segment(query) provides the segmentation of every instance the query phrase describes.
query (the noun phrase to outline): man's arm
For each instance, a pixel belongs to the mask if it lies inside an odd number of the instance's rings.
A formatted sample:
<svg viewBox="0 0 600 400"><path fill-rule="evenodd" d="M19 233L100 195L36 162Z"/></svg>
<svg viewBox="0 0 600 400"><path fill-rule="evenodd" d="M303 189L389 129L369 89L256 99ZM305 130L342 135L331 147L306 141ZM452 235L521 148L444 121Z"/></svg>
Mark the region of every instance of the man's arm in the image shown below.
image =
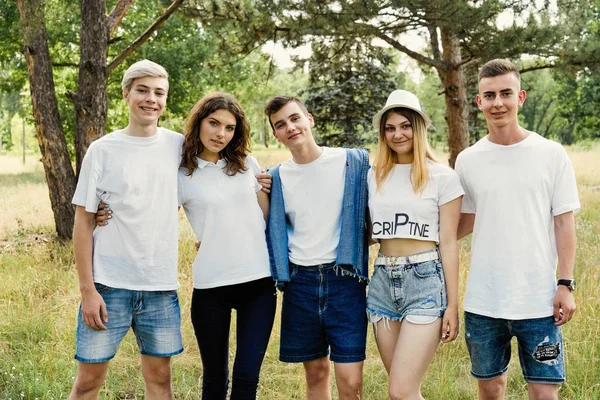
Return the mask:
<svg viewBox="0 0 600 400"><path fill-rule="evenodd" d="M86 212L84 207L77 206L76 210L73 234L73 243L75 258L79 279L80 290L82 298L81 303L83 319L86 324L93 329L106 329L105 323L108 321L108 317L105 302L95 288L92 271L93 238L94 220L94 214Z"/></svg>
<svg viewBox="0 0 600 400"><path fill-rule="evenodd" d="M576 241L574 213L570 211L554 217L554 226L558 258L559 279L573 279L574 275L574 269ZM559 285L553 302L555 325L559 326L565 324L572 318L576 308L574 297L569 288L563 285Z"/></svg>
<svg viewBox="0 0 600 400"><path fill-rule="evenodd" d="M475 214L461 213L458 228L457 238L460 239L472 233L473 231L475 218Z"/></svg>

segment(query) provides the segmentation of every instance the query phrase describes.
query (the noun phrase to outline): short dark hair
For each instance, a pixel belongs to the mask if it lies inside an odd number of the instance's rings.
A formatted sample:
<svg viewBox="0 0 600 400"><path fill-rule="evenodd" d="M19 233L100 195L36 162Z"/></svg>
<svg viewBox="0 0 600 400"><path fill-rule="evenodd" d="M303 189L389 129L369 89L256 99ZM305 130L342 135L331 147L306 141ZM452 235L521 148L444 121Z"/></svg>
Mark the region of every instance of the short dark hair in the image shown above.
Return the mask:
<svg viewBox="0 0 600 400"><path fill-rule="evenodd" d="M272 129L275 129L270 119L271 116L279 111L286 105L294 101L300 108L307 117L309 113L303 102L299 99L295 97L291 96L276 96L271 99L266 103L264 112L268 119L270 125Z"/></svg>
<svg viewBox="0 0 600 400"><path fill-rule="evenodd" d="M518 68L511 62L505 59L495 59L490 61L489 61L481 67L478 77L478 81L480 81L484 78L499 76L505 74L512 73L520 80L520 74Z"/></svg>

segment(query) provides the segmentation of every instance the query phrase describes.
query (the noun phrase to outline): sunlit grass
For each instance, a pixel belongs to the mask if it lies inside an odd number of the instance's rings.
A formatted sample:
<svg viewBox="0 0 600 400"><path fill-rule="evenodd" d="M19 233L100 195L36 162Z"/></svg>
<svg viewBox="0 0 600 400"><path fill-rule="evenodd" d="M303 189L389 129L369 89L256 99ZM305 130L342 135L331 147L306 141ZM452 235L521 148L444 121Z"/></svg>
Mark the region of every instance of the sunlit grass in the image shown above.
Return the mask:
<svg viewBox="0 0 600 400"><path fill-rule="evenodd" d="M77 366L73 359L75 320L79 299L79 293L71 245L55 243L52 214L41 165L33 159L23 168L18 157L0 157L0 276L0 399L56 399L67 398ZM578 179L582 210L577 216L578 241L576 275L579 290L575 293L578 307L576 318L564 328L564 334L567 351L567 368L568 382L561 388L561 399L600 399L600 228L600 149L596 148L591 151L569 151ZM195 255L193 234L182 212L180 218L180 263L179 278L185 352L173 358L174 387L177 399L198 399L200 394L201 365L189 314L192 287L191 264ZM424 396L429 399L476 399L476 381L469 376L469 360L462 335L455 343L440 346L423 385ZM259 399L303 399L305 395L304 375L301 365L278 362L279 321L277 317L262 372ZM111 364L109 376L101 394L105 399L124 399L143 398L143 385L137 348L133 334L128 334ZM387 399L386 376L373 339L373 334L369 330L364 390L365 399ZM521 374L516 352L514 348L509 377L508 399L526 399L527 389ZM271 146L268 150L255 145L254 154L263 167L271 167L291 157L287 151ZM470 239L460 242L461 270L460 294L462 298L468 264ZM232 330L231 343L235 345L235 330ZM372 258L377 249L371 249Z"/></svg>

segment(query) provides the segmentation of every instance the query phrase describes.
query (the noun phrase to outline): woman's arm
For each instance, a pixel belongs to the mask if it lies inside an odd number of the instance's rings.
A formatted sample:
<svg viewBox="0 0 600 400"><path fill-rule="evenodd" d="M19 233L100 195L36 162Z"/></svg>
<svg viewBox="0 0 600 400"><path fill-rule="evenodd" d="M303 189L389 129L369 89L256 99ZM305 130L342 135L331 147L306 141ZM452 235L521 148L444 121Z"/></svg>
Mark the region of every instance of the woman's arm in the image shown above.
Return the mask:
<svg viewBox="0 0 600 400"><path fill-rule="evenodd" d="M446 343L454 340L458 334L458 291L459 269L457 234L461 208L462 196L440 206L440 235L439 248L443 265L443 269L446 286L447 298L448 306L443 318L442 331L442 341Z"/></svg>
<svg viewBox="0 0 600 400"><path fill-rule="evenodd" d="M270 205L269 200L269 195L263 190L261 190L256 193L258 203L263 213L264 218L266 223L268 221L269 215L269 209Z"/></svg>

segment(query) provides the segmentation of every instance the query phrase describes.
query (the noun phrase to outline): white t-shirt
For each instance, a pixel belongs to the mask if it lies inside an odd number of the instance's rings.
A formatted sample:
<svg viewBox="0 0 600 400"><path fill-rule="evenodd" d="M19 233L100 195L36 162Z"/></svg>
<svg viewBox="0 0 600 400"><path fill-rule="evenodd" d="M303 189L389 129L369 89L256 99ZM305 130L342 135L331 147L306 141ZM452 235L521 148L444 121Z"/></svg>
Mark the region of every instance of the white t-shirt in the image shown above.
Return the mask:
<svg viewBox="0 0 600 400"><path fill-rule="evenodd" d="M281 164L280 171L286 214L288 221L288 237L289 257L292 262L299 265L314 265L332 262L336 260L339 241L342 204L345 182L346 150L339 148L324 148L319 158L308 164L297 164L291 159Z"/></svg>
<svg viewBox="0 0 600 400"><path fill-rule="evenodd" d="M562 213L579 210L580 206L573 168L565 151L561 145L531 132L524 140L513 145L504 146L490 142L487 136L459 154L455 167L466 193L462 205L462 212L476 214L471 249L471 265L467 283L465 311L496 318L511 319L525 319L547 317L553 314L553 300L556 289L556 274L557 254L554 232L553 217Z"/></svg>
<svg viewBox="0 0 600 400"><path fill-rule="evenodd" d="M173 290L178 288L177 269L178 216L177 209L177 173L180 161L183 135L162 128L158 128L156 135L146 138L129 136L117 131L100 138L91 144L83 160L77 187L72 203L85 208L87 212L96 213L100 199L109 204L114 213L109 225L94 229L93 275L94 281L112 287L133 290Z"/></svg>
<svg viewBox="0 0 600 400"><path fill-rule="evenodd" d="M407 238L419 240L439 242L439 207L463 195L463 191L457 173L449 167L432 161L427 161L429 179L422 193L415 194L411 181L411 164L395 164L378 192L375 176L375 169L370 169L368 175L369 207L373 239Z"/></svg>
<svg viewBox="0 0 600 400"><path fill-rule="evenodd" d="M265 233L266 225L262 211L258 203L256 193L262 189L254 176L260 172L260 168L255 158L249 155L246 159L247 170L230 176L225 172L226 160L219 160L216 164L198 158L198 167L191 176L187 176L187 169L181 168L179 172L179 202L183 207L197 239L201 244L193 264L194 287L200 289L210 288L236 284L271 276Z"/></svg>

